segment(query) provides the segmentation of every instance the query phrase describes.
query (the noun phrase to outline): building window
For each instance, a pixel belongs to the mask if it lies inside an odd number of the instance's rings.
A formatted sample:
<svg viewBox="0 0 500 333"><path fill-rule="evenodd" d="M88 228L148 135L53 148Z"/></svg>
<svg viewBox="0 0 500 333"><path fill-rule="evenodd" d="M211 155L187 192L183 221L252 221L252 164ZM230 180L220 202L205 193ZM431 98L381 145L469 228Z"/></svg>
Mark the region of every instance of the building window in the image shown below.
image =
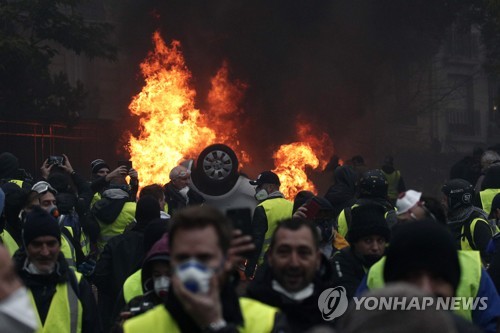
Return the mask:
<svg viewBox="0 0 500 333"><path fill-rule="evenodd" d="M450 92L447 107L447 122L448 132L451 134L465 136L471 136L475 135L475 125L477 121L475 118L475 113L473 109L473 81L471 76L459 75L449 75L448 80Z"/></svg>

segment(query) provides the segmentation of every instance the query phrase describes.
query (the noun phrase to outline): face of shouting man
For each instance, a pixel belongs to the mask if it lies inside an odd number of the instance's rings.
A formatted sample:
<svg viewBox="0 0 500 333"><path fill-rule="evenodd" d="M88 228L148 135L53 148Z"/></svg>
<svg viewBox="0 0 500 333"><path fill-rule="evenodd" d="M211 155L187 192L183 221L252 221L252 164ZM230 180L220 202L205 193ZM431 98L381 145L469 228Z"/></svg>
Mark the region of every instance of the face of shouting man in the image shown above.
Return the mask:
<svg viewBox="0 0 500 333"><path fill-rule="evenodd" d="M296 292L302 290L312 282L316 273L320 269L321 257L319 249L316 244L311 229L305 226L302 226L295 230L284 228L279 228L276 232L274 242L268 253L268 260L272 270L274 278L284 289L290 292Z"/></svg>

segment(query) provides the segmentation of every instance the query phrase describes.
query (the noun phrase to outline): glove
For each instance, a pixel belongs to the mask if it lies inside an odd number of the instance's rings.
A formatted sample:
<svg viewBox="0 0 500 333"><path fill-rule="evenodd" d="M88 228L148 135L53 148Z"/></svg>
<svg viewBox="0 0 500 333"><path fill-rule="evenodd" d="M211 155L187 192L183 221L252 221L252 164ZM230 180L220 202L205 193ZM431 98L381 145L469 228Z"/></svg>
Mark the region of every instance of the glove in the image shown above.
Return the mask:
<svg viewBox="0 0 500 333"><path fill-rule="evenodd" d="M93 259L89 259L79 265L77 269L78 271L79 272L88 277L89 276L94 272L96 265L96 261L92 260Z"/></svg>

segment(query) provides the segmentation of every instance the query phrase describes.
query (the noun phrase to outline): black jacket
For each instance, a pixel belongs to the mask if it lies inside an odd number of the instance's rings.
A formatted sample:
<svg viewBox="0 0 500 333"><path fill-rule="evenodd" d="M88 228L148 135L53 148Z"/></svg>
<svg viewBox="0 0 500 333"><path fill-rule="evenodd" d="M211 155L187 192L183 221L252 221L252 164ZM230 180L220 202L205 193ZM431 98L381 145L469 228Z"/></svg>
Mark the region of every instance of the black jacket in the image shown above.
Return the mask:
<svg viewBox="0 0 500 333"><path fill-rule="evenodd" d="M351 247L346 247L334 254L331 260L334 269L333 276L333 282L335 286L343 286L346 290L348 299L351 300L355 295L357 289L366 273L362 260L355 255Z"/></svg>
<svg viewBox="0 0 500 333"><path fill-rule="evenodd" d="M198 193L191 189L187 192L188 202L179 192L174 186L171 181L164 185L165 200L168 206L168 213L172 216L175 211L181 208L185 207L189 205L200 205L204 203L205 199Z"/></svg>
<svg viewBox="0 0 500 333"><path fill-rule="evenodd" d="M111 238L105 246L97 262L96 268L93 276L93 280L99 291L99 310L104 329L107 331L113 322L113 311L118 297L126 279L140 267L144 254L143 242L144 238L143 230L131 230L121 235Z"/></svg>
<svg viewBox="0 0 500 333"><path fill-rule="evenodd" d="M269 305L280 308L286 316L290 327L291 332L303 332L317 325L333 325L333 322L325 322L318 307L318 299L321 293L326 289L332 287L333 270L330 264L323 255L320 269L313 280L314 288L313 294L307 298L301 301L295 301L276 291L272 287L273 276L271 268L265 263L259 270L255 278L249 285L247 289L247 296Z"/></svg>
<svg viewBox="0 0 500 333"><path fill-rule="evenodd" d="M61 252L58 258L58 266L52 274L46 275L35 275L30 273L23 269L27 258L26 253L21 249L15 253L14 258L17 273L25 285L32 293L41 322L44 323L46 319L52 299L56 291L57 284L64 283L69 284L68 288L73 288L79 299L82 305L82 333L102 332L95 300L90 285L83 276L78 284L76 278L72 270L68 266Z"/></svg>

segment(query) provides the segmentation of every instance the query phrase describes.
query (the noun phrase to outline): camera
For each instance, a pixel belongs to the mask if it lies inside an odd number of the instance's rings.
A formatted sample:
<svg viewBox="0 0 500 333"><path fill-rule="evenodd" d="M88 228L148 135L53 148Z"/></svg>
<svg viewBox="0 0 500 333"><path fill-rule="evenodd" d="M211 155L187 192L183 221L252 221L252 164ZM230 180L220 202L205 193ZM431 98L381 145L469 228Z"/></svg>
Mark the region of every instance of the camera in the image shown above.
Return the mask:
<svg viewBox="0 0 500 333"><path fill-rule="evenodd" d="M65 160L63 156L49 156L48 159L47 163L50 165L55 165L59 166L64 165Z"/></svg>
<svg viewBox="0 0 500 333"><path fill-rule="evenodd" d="M131 317L139 315L155 307L155 305L153 302L143 301L141 303L136 306L132 306L129 310L131 314Z"/></svg>

